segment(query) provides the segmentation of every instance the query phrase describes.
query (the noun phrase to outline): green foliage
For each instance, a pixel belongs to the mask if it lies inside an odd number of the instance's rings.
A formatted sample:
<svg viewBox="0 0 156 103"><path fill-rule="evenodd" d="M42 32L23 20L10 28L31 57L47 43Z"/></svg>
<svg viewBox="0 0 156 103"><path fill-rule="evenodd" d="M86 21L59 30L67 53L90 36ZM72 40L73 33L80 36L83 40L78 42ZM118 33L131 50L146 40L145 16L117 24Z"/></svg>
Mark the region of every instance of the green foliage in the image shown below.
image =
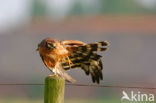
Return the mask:
<svg viewBox="0 0 156 103"><path fill-rule="evenodd" d="M116 99L113 98L109 99L95 99L97 100L93 99L67 99L66 101L66 98L64 103L121 103L120 99ZM0 99L0 103L43 103L43 100L41 99L27 99L17 98L15 99ZM126 102L122 102L125 103L131 103L128 101ZM143 102L134 102L137 103L145 103ZM148 102L151 103L156 103L154 102Z"/></svg>
<svg viewBox="0 0 156 103"><path fill-rule="evenodd" d="M80 1L75 1L72 7L71 6L71 11L70 9L69 14L80 14L78 15L83 14L84 14L84 9Z"/></svg>
<svg viewBox="0 0 156 103"><path fill-rule="evenodd" d="M144 7L138 4L133 0L99 0L100 7L100 11L103 13L138 13L142 12L142 13L147 11Z"/></svg>
<svg viewBox="0 0 156 103"><path fill-rule="evenodd" d="M86 3L83 1L75 1L73 5L72 6L71 11L70 9L69 14L79 14L79 15L91 13L118 13L118 14L122 13L120 14L125 13L148 13L152 12L152 11L146 8L145 8L141 5L135 1L133 0L98 0L94 7L88 7L90 6L84 7L83 3ZM91 6L93 6L92 4Z"/></svg>
<svg viewBox="0 0 156 103"><path fill-rule="evenodd" d="M32 16L46 16L48 13L48 9L45 1L43 0L33 0L32 2L31 15Z"/></svg>

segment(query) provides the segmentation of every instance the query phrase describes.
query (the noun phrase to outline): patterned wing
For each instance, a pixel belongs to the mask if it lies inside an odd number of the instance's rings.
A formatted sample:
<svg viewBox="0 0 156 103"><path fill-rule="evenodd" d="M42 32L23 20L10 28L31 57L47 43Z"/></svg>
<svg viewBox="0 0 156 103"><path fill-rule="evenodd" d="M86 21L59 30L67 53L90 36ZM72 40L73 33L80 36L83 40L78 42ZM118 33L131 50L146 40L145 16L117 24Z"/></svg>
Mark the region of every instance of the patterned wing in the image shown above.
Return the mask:
<svg viewBox="0 0 156 103"><path fill-rule="evenodd" d="M86 75L87 75L91 74L92 80L95 84L95 82L99 84L100 80L103 80L102 69L103 69L101 59L102 56L97 54L97 52L102 51L104 51L108 48L104 47L108 45L108 42L104 41L100 42L98 42L90 44L87 44L83 43L80 45L81 44L76 45L76 43L71 42L73 43L66 44L67 49L70 49L68 50L73 52L69 55L69 57L72 63L70 68L67 62L68 61L63 62L62 64L65 70L69 70L71 68L76 68L80 67L81 68L85 71Z"/></svg>

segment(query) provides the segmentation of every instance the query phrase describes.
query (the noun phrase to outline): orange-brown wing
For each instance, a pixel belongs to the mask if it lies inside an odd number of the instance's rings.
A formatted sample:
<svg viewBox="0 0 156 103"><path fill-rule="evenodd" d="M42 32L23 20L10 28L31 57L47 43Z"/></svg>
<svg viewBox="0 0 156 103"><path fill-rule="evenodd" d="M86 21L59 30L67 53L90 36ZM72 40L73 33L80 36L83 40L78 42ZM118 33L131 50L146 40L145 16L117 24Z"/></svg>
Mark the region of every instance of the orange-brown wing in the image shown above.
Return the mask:
<svg viewBox="0 0 156 103"><path fill-rule="evenodd" d="M75 40L64 40L60 42L64 45L68 45L72 46L77 45L78 46L87 44L81 41Z"/></svg>
<svg viewBox="0 0 156 103"><path fill-rule="evenodd" d="M70 52L69 57L72 63L71 67L68 66L66 62L64 63L63 64L64 69L67 70L71 68L75 68L79 67L83 69L87 75L91 74L91 75L93 82L97 82L98 83L103 79L102 72L102 67L103 69L101 59L102 56L97 54L97 52L101 51L105 51L106 49L105 45L106 46L109 44L106 41L98 42L90 44L86 44L79 41L73 41L75 42L71 41L73 42L65 42L66 45L65 46L71 53Z"/></svg>
<svg viewBox="0 0 156 103"><path fill-rule="evenodd" d="M87 44L81 41L75 40L64 40L60 42L62 43L60 44L63 44L65 48L69 51L69 54L67 55L71 55L73 52L74 50L75 52L78 48L76 47L82 46Z"/></svg>
<svg viewBox="0 0 156 103"><path fill-rule="evenodd" d="M52 62L47 58L46 58L40 54L40 56L42 59L42 60L47 68L50 70L51 70Z"/></svg>

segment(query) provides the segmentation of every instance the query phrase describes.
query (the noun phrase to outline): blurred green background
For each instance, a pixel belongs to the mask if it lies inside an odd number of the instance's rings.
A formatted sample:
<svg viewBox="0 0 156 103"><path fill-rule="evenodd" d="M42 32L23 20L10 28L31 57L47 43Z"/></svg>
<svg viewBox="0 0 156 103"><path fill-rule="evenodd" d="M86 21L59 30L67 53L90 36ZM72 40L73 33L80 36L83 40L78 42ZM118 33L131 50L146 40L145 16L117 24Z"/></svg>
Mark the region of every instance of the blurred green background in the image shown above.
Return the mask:
<svg viewBox="0 0 156 103"><path fill-rule="evenodd" d="M0 83L44 83L44 78L50 74L50 71L45 67L40 58L38 52L35 51L39 42L46 37L56 38L61 40L68 39L80 40L89 43L97 41L106 40L111 44L108 51L101 54L105 57L102 59L103 63L103 74L104 80L100 84L107 85L138 86L152 87L156 86L156 74L156 62L156 50L155 46L156 42L156 0L12 0L2 0L0 3ZM99 88L89 87L78 87L66 86L65 97L65 103L105 103L103 102L112 103L119 103L122 96L122 90L129 91L136 89ZM43 98L44 86L4 86L0 85L0 103L43 103ZM82 70L78 69L76 70L72 70L68 73L77 80L78 83L92 84L90 76L86 76ZM137 90L143 93L156 93L156 90Z"/></svg>

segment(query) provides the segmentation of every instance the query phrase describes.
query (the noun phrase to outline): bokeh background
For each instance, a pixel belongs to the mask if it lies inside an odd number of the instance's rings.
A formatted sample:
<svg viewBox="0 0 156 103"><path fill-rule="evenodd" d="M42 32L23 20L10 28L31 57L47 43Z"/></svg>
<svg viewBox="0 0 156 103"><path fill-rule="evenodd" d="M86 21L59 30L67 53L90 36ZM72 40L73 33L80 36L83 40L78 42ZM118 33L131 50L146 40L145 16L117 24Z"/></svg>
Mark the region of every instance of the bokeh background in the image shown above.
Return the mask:
<svg viewBox="0 0 156 103"><path fill-rule="evenodd" d="M156 0L1 0L0 3L0 83L44 83L45 77L49 75L50 71L45 67L39 55L35 50L39 42L46 37L56 38L61 40L70 39L80 40L89 43L97 41L106 40L110 43L109 50L103 53L104 58L102 59L104 68L103 71L104 81L100 82L103 85L138 86L151 87L156 87L156 67L156 34ZM141 91L141 93L156 93L155 90L124 89L112 88L78 87L66 86L65 97L65 103L116 103L121 102L120 100L122 96L122 90L129 91ZM24 86L0 85L0 103L43 103L44 94L44 86ZM70 75L77 79L77 83L92 84L90 76L86 76L83 70L77 69L69 71Z"/></svg>

